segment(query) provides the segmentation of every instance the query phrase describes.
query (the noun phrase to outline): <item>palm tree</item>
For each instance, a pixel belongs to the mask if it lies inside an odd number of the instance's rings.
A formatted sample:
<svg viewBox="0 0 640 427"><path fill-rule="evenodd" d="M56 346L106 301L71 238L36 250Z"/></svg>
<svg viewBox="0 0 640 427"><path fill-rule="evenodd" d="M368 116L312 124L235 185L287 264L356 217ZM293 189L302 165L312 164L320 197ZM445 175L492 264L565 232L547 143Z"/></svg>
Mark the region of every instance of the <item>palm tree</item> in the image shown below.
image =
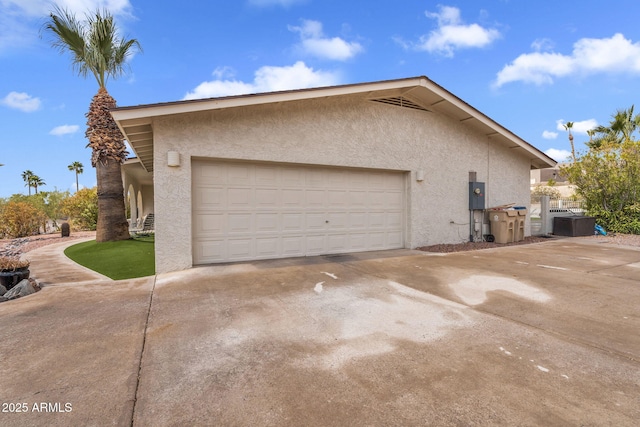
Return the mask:
<svg viewBox="0 0 640 427"><path fill-rule="evenodd" d="M30 178L30 186L35 188L35 194L38 194L38 187L46 185L46 183L40 177L36 175L32 175Z"/></svg>
<svg viewBox="0 0 640 427"><path fill-rule="evenodd" d="M91 164L96 168L98 201L98 218L96 234L96 242L123 240L130 238L125 214L124 193L120 166L127 156L124 138L108 110L116 106L115 99L107 92L106 83L110 77L116 78L124 73L126 61L140 46L137 40L120 38L112 15L105 10L86 15L86 22L81 21L64 9L55 8L43 29L52 34L54 38L52 45L63 53L67 52L71 53L73 66L81 76L94 75L99 87L97 94L92 98L87 115L87 128L85 135L89 141L87 146L92 148Z"/></svg>
<svg viewBox="0 0 640 427"><path fill-rule="evenodd" d="M75 161L72 164L68 165L68 169L75 172L76 182L76 193L79 189L79 186L78 175L83 173L83 165L81 162Z"/></svg>
<svg viewBox="0 0 640 427"><path fill-rule="evenodd" d="M32 180L33 182L33 177L36 175L30 170L25 170L21 175L22 178L25 183L25 186L28 186L29 196L31 195L31 188L33 185Z"/></svg>
<svg viewBox="0 0 640 427"><path fill-rule="evenodd" d="M576 159L574 143L574 138L571 132L572 127L573 129L574 122L568 122L565 124L563 124L563 126L569 133L568 137L570 142L572 157L574 164L576 160Z"/></svg>
<svg viewBox="0 0 640 427"><path fill-rule="evenodd" d="M618 110L613 116L608 126L597 126L594 130L597 137L588 144L591 148L601 148L603 145L612 144L616 145L631 140L633 135L640 127L640 114L634 115L634 104L629 109L623 110Z"/></svg>

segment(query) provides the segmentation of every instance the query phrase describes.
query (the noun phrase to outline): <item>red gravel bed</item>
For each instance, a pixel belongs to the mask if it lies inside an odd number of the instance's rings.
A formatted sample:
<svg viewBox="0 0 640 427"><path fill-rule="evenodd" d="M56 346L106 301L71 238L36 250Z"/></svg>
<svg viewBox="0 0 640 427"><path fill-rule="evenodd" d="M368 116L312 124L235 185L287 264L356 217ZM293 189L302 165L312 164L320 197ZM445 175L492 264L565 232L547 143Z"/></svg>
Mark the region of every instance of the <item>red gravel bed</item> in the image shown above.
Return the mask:
<svg viewBox="0 0 640 427"><path fill-rule="evenodd" d="M492 242L465 242L457 244L439 244L428 246L420 247L416 249L428 252L447 253L485 249L509 246L529 244L543 242L553 239L561 238L562 237L550 236L548 237L528 236L523 241L503 244ZM640 247L640 235L614 234L610 234L606 236L597 235L589 238L606 243L616 244L626 246Z"/></svg>

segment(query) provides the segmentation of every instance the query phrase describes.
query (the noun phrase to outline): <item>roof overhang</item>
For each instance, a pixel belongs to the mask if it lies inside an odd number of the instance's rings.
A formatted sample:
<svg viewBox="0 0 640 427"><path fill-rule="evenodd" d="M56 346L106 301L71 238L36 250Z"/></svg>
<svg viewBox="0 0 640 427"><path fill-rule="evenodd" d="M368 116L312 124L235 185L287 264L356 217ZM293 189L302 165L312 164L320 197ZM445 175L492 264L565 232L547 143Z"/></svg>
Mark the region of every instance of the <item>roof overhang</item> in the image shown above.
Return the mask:
<svg viewBox="0 0 640 427"><path fill-rule="evenodd" d="M416 106L422 107L426 110L439 112L458 121L463 125L468 126L485 135L488 139L507 146L529 157L532 169L552 167L557 164L554 160L490 118L424 76L411 78L367 83L317 88L265 93L162 103L116 108L110 111L120 129L143 166L149 172L153 171L153 120L158 117L232 108L347 95L362 94L373 100L394 98L407 100Z"/></svg>

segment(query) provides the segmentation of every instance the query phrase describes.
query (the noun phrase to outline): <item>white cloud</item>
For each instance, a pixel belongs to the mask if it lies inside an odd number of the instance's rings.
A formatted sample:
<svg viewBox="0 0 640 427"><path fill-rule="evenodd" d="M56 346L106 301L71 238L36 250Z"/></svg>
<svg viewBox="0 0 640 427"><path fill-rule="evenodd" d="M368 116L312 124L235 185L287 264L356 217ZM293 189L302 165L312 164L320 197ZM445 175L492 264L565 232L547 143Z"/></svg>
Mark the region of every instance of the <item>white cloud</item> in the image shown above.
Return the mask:
<svg viewBox="0 0 640 427"><path fill-rule="evenodd" d="M70 188L74 191L76 191L76 182L74 181L70 184ZM79 185L79 189L83 189L87 187L86 186L80 183L78 183Z"/></svg>
<svg viewBox="0 0 640 427"><path fill-rule="evenodd" d="M558 137L558 133L557 132L545 131L547 130L543 131L542 136L545 139L555 139Z"/></svg>
<svg viewBox="0 0 640 427"><path fill-rule="evenodd" d="M499 87L507 83L519 81L540 85L553 83L554 79L579 74L612 73L625 73L640 74L640 43L635 43L618 33L610 38L597 39L587 38L580 39L574 44L572 53L568 55L548 52L536 52L520 55L511 63L498 72L494 86ZM538 47L534 42L534 50Z"/></svg>
<svg viewBox="0 0 640 427"><path fill-rule="evenodd" d="M305 62L299 61L292 65L280 67L272 66L263 66L255 72L253 82L244 82L237 80L228 80L218 79L201 83L192 91L185 95L184 100L235 95L277 91L334 85L339 84L340 78L339 74L335 72L316 70L306 66Z"/></svg>
<svg viewBox="0 0 640 427"><path fill-rule="evenodd" d="M594 119L589 119L583 121L573 122L573 126L572 126L571 130L573 134L581 133L586 135L588 130L591 130L598 126L598 122ZM556 129L560 131L567 132L564 127L566 123L564 119L556 120Z"/></svg>
<svg viewBox="0 0 640 427"><path fill-rule="evenodd" d="M62 125L54 128L48 133L51 135L59 136L76 133L79 129L79 125Z"/></svg>
<svg viewBox="0 0 640 427"><path fill-rule="evenodd" d="M322 23L314 20L303 20L301 26L288 26L289 30L300 34L301 42L299 48L303 53L326 59L343 61L351 58L362 51L363 47L358 42L348 42L339 37L327 38L323 33Z"/></svg>
<svg viewBox="0 0 640 427"><path fill-rule="evenodd" d="M33 112L38 110L41 106L41 102L39 98L35 98L28 94L23 92L18 92L12 91L4 98L0 102L10 108L19 110L25 112Z"/></svg>
<svg viewBox="0 0 640 427"><path fill-rule="evenodd" d="M453 57L455 50L467 48L481 48L489 45L501 36L499 31L495 29L485 28L478 24L473 24L467 25L462 22L460 15L460 9L449 6L439 6L439 12L432 12L426 11L425 14L428 18L436 19L438 23L438 28L427 35L420 37L419 42L413 45L416 49L443 54L448 57Z"/></svg>
<svg viewBox="0 0 640 427"><path fill-rule="evenodd" d="M569 151L561 149L551 148L544 151L545 154L558 162L563 162L567 160L571 155Z"/></svg>
<svg viewBox="0 0 640 427"><path fill-rule="evenodd" d="M544 38L540 39L536 39L531 45L532 49L533 49L538 52L543 51L547 51L552 50L552 49L554 45L553 43L550 39Z"/></svg>

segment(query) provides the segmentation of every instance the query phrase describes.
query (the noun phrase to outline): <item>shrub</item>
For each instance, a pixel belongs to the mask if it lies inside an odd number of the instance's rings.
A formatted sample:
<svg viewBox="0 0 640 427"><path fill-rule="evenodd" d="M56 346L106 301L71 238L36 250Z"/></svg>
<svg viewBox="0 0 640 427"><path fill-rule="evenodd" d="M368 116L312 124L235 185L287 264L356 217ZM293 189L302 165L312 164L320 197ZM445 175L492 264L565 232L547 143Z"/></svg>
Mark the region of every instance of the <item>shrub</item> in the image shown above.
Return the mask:
<svg viewBox="0 0 640 427"><path fill-rule="evenodd" d="M603 142L596 148L592 148L587 152L579 157L573 164L563 167L563 171L568 175L571 182L576 185L576 192L585 200L587 212L591 215L596 217L598 224L602 226L608 231L624 233L640 234L640 212L637 201L640 197L640 142L629 139L622 142L609 143Z"/></svg>
<svg viewBox="0 0 640 427"><path fill-rule="evenodd" d="M535 187L531 192L531 201L535 203L540 202L541 197L547 195L554 199L560 198L561 195L559 190L550 186L545 186L541 185Z"/></svg>
<svg viewBox="0 0 640 427"><path fill-rule="evenodd" d="M98 205L97 190L95 187L90 189L82 189L78 191L72 196L65 199L61 202L61 211L64 215L68 216L70 225L73 230L96 230L98 214Z"/></svg>
<svg viewBox="0 0 640 427"><path fill-rule="evenodd" d="M4 205L0 214L0 236L12 238L23 237L39 233L39 226L46 220L46 216L44 212L38 209L31 204L26 202L16 202L10 201Z"/></svg>
<svg viewBox="0 0 640 427"><path fill-rule="evenodd" d="M31 263L27 260L22 260L15 257L0 257L0 271L4 272L8 272L15 271L20 269L29 267Z"/></svg>

